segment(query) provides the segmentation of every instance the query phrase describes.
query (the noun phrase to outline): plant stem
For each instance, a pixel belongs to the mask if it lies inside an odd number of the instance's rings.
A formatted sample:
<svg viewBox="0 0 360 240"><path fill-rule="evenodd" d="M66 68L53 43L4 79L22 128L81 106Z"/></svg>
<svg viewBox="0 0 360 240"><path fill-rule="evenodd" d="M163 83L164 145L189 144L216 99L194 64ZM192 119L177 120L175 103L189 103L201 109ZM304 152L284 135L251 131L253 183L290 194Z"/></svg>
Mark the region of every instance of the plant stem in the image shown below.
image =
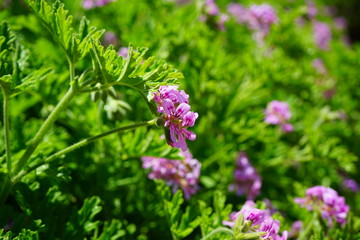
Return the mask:
<svg viewBox="0 0 360 240"><path fill-rule="evenodd" d="M134 129L140 127L154 125L156 124L157 119L154 119L149 121L130 125L114 129L111 130L92 137L87 138L76 143L64 149L59 151L52 155L48 157L42 162L32 167L25 171L21 172L14 178L14 182L18 181L19 179L44 164L53 161L53 160L62 156L68 153L86 145L109 135L127 130Z"/></svg>
<svg viewBox="0 0 360 240"><path fill-rule="evenodd" d="M2 206L6 199L6 198L12 187L11 177L12 163L11 159L10 140L10 136L9 115L9 102L10 98L4 87L2 87L3 97L4 95L3 102L3 111L4 133L5 141L6 159L8 175L5 178L0 194L0 206Z"/></svg>
<svg viewBox="0 0 360 240"><path fill-rule="evenodd" d="M3 92L3 97L4 95L3 102L3 115L4 129L5 145L6 155L7 169L9 178L11 179L11 175L12 163L11 158L10 139L10 135L9 116L9 101L10 99L4 88L2 88Z"/></svg>
<svg viewBox="0 0 360 240"><path fill-rule="evenodd" d="M218 227L220 228L217 228L212 231L207 235L205 237L201 238L201 240L205 240L208 239L214 235L221 233L222 233L232 236L232 239L235 239L233 232L233 231L227 228L223 227Z"/></svg>
<svg viewBox="0 0 360 240"><path fill-rule="evenodd" d="M13 184L10 178L8 177L6 177L4 182L2 186L2 188L0 194L0 206L3 206L4 203L13 185Z"/></svg>
<svg viewBox="0 0 360 240"><path fill-rule="evenodd" d="M42 140L45 134L50 128L57 119L59 115L68 105L77 92L74 90L72 86L71 86L68 91L54 109L45 121L35 136L30 142L26 150L18 162L14 171L13 170L13 175L17 175L22 169L26 164L27 161L31 156L36 149L39 144Z"/></svg>
<svg viewBox="0 0 360 240"><path fill-rule="evenodd" d="M310 221L307 225L305 229L304 230L303 232L302 230L297 240L304 240L309 239L309 236L308 236L312 229L317 218L318 218L318 215L315 211Z"/></svg>
<svg viewBox="0 0 360 240"><path fill-rule="evenodd" d="M78 81L75 77L75 64L73 62L69 61L69 67L70 81L70 85L73 86L74 90L77 91L78 91Z"/></svg>
<svg viewBox="0 0 360 240"><path fill-rule="evenodd" d="M66 148L56 153L45 159L45 162L50 162L56 158L57 158L70 152L75 150L76 149L86 145L97 140L112 134L115 133L140 127L146 126L155 125L156 121L156 119L146 122L138 123L131 125L114 129L111 130L92 137L85 139Z"/></svg>
<svg viewBox="0 0 360 240"><path fill-rule="evenodd" d="M125 83L121 82L114 82L112 83L108 83L102 86L98 87L92 87L85 89L80 89L79 92L82 93L91 93L91 92L104 90L115 85L121 86L125 86L130 88L138 92L143 99L145 101L153 115L158 116L158 113L156 107L152 106L152 105L148 100L147 98L141 90L130 84Z"/></svg>

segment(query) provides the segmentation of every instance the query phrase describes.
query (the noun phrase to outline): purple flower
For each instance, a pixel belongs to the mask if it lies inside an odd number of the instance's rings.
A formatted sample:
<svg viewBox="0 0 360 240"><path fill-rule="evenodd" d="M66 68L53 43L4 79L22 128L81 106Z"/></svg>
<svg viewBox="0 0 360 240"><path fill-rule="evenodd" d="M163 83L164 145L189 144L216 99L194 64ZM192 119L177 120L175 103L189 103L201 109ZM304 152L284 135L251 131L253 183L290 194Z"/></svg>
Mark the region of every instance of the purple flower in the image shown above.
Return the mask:
<svg viewBox="0 0 360 240"><path fill-rule="evenodd" d="M252 204L247 204L245 203L239 213L243 214L244 215L244 219L248 221L251 221L253 226L259 225L262 224L266 216L267 216L265 211L258 209L253 207Z"/></svg>
<svg viewBox="0 0 360 240"><path fill-rule="evenodd" d="M229 17L225 14L220 12L220 10L215 1L216 0L206 0L204 8L205 8L205 15L201 15L200 17L200 21L210 23L211 25L216 24L217 28L221 31L224 31L225 29L225 22L227 22Z"/></svg>
<svg viewBox="0 0 360 240"><path fill-rule="evenodd" d="M183 90L179 91L177 86L161 86L158 91L153 93L154 95L154 100L158 106L158 111L164 115L162 117L165 122L164 126L170 131L170 138L167 139L170 146L180 148L184 151L188 150L187 149L186 139L192 140L192 141L196 139L196 134L186 129L189 127L192 127L198 117L198 113L190 111L190 106L188 103L188 96Z"/></svg>
<svg viewBox="0 0 360 240"><path fill-rule="evenodd" d="M327 74L327 70L325 66L323 61L319 58L317 58L312 61L312 65L318 73L323 75Z"/></svg>
<svg viewBox="0 0 360 240"><path fill-rule="evenodd" d="M84 9L89 9L97 7L102 7L107 4L116 0L83 0L82 5Z"/></svg>
<svg viewBox="0 0 360 240"><path fill-rule="evenodd" d="M219 8L215 2L215 0L206 0L205 3L205 11L208 15L213 16L215 16L219 14L220 12Z"/></svg>
<svg viewBox="0 0 360 240"><path fill-rule="evenodd" d="M244 220L249 221L251 221L253 226L260 225L263 221L266 215L266 212L262 210L255 208L255 204L253 201L249 200L245 202L245 203L239 212L232 212L230 215L230 221L223 221L223 225L229 226L230 228L234 227L234 223L237 217L241 214L243 214L244 218Z"/></svg>
<svg viewBox="0 0 360 240"><path fill-rule="evenodd" d="M160 158L147 156L141 158L143 162L142 166L145 169L149 169L153 170L148 174L149 179L156 179L165 180L168 185L172 187L172 191L175 192L181 187L186 199L189 199L192 195L196 193L199 188L198 183L200 175L201 168L201 164L198 160L193 158L189 152L187 152L182 155L186 158L183 161L179 160L172 160L164 158Z"/></svg>
<svg viewBox="0 0 360 240"><path fill-rule="evenodd" d="M245 23L247 20L247 9L240 4L236 3L232 3L228 5L228 11L231 16L235 18L237 22L241 24L241 23Z"/></svg>
<svg viewBox="0 0 360 240"><path fill-rule="evenodd" d="M236 195L246 195L248 200L252 200L259 195L262 183L261 178L249 161L248 158L244 152L240 152L237 159L236 164L236 168L234 172L234 178L235 182L229 186L229 191L236 191Z"/></svg>
<svg viewBox="0 0 360 240"><path fill-rule="evenodd" d="M360 188L356 181L352 179L347 178L347 180L346 178L343 182L343 187L344 187L349 190L353 192L357 192L360 191Z"/></svg>
<svg viewBox="0 0 360 240"><path fill-rule="evenodd" d="M254 38L260 43L262 43L264 38L269 32L271 25L275 24L278 21L277 16L275 11L270 5L266 4L261 4L263 5L253 5L249 7L247 14L247 21L249 28L255 31Z"/></svg>
<svg viewBox="0 0 360 240"><path fill-rule="evenodd" d="M289 237L294 237L298 236L298 235L302 229L303 227L302 221L297 221L293 222L293 223L291 227L291 230L289 234Z"/></svg>
<svg viewBox="0 0 360 240"><path fill-rule="evenodd" d="M129 49L126 47L121 47L118 52L118 55L122 57L123 57L123 59L127 58Z"/></svg>
<svg viewBox="0 0 360 240"><path fill-rule="evenodd" d="M336 28L338 28L340 30L345 30L347 27L347 22L346 18L340 16L335 18L334 19L334 20Z"/></svg>
<svg viewBox="0 0 360 240"><path fill-rule="evenodd" d="M346 221L346 217L349 210L349 206L345 202L345 198L338 195L336 191L331 188L322 186L316 186L306 190L306 198L295 198L295 202L306 208L311 211L320 211L322 218L327 220L330 227L334 226L333 225L333 220L343 225Z"/></svg>
<svg viewBox="0 0 360 240"><path fill-rule="evenodd" d="M266 216L263 221L259 227L259 231L264 232L266 232L267 233L263 236L261 237L264 239L268 239L271 237L275 238L280 228L280 222L277 220L272 219L270 216Z"/></svg>
<svg viewBox="0 0 360 240"><path fill-rule="evenodd" d="M269 30L271 25L277 22L278 21L275 10L269 5L267 4L264 4L260 5L251 5L248 11L248 21L250 28L254 29L255 30L259 30L263 31L267 33Z"/></svg>
<svg viewBox="0 0 360 240"><path fill-rule="evenodd" d="M246 201L245 203L239 212L235 212L231 213L229 217L229 221L223 221L222 224L233 228L235 224L235 221L241 213L244 217L244 221L250 221L251 228L245 233L257 232L266 232L266 234L261 237L261 239L276 240L286 240L288 235L286 231L282 233L282 236L279 236L278 234L280 227L280 222L272 218L266 211L258 209L254 207L255 203L252 201Z"/></svg>
<svg viewBox="0 0 360 240"><path fill-rule="evenodd" d="M114 32L110 31L109 31L104 34L103 43L103 45L106 47L112 44L112 45L116 47L117 45L118 47L119 41L119 40Z"/></svg>
<svg viewBox="0 0 360 240"><path fill-rule="evenodd" d="M308 1L307 4L308 15L310 19L314 19L318 12L317 8L316 7L316 6L313 1Z"/></svg>
<svg viewBox="0 0 360 240"><path fill-rule="evenodd" d="M247 23L248 27L254 31L254 37L258 42L261 45L266 35L269 33L271 25L275 24L278 20L275 10L271 6L267 4L255 5L251 5L248 10L241 5L236 3L232 3L228 5L228 10L229 14L235 18L237 22L241 24L243 23Z"/></svg>
<svg viewBox="0 0 360 240"><path fill-rule="evenodd" d="M266 110L265 108L265 122L269 124L278 125L282 128L282 130L286 132L290 132L293 131L293 125L292 125L287 122L290 118L291 117L291 113L289 109L289 105L285 102L275 100L268 103Z"/></svg>
<svg viewBox="0 0 360 240"><path fill-rule="evenodd" d="M227 16L229 15L224 14L220 14L219 19L217 22L218 29L222 31L226 30L225 29L225 22L227 22L229 17Z"/></svg>
<svg viewBox="0 0 360 240"><path fill-rule="evenodd" d="M330 88L323 92L323 95L325 99L331 99L334 95L336 93L336 89L334 88Z"/></svg>
<svg viewBox="0 0 360 240"><path fill-rule="evenodd" d="M314 39L318 47L323 50L328 50L329 48L329 41L331 40L332 36L331 31L329 27L326 23L317 21L314 21L313 24L313 33Z"/></svg>

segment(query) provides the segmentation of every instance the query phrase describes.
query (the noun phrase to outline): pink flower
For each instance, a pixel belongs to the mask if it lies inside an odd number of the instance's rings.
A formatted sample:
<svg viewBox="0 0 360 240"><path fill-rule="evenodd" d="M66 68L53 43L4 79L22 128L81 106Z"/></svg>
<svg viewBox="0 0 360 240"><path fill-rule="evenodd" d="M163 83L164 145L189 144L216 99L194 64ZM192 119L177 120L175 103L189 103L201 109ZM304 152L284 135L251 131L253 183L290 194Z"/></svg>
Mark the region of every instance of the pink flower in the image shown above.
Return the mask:
<svg viewBox="0 0 360 240"><path fill-rule="evenodd" d="M325 99L331 99L334 95L336 93L336 89L334 86L333 88L327 89L327 90L323 92L323 95Z"/></svg>
<svg viewBox="0 0 360 240"><path fill-rule="evenodd" d="M177 86L161 86L158 92L154 92L154 100L158 106L158 111L164 115L162 117L165 122L164 126L169 130L170 134L170 138L167 139L167 141L170 146L180 148L184 151L188 150L187 149L186 139L193 141L196 139L196 134L186 129L193 126L194 126L195 122L198 117L198 113L190 111L190 106L188 103L188 96L183 90L179 91Z"/></svg>
<svg viewBox="0 0 360 240"><path fill-rule="evenodd" d="M229 17L227 16L229 15L224 14L220 14L219 19L217 22L218 29L222 31L226 31L224 30L226 29L224 24L227 22Z"/></svg>
<svg viewBox="0 0 360 240"><path fill-rule="evenodd" d="M353 192L359 192L360 190L360 188L358 184L354 179L346 178L343 182L343 187Z"/></svg>
<svg viewBox="0 0 360 240"><path fill-rule="evenodd" d="M200 16L200 21L210 23L210 25L212 25L216 24L217 28L221 31L224 31L225 29L225 24L228 20L228 15L225 14L220 12L220 10L215 1L216 0L206 0L205 3L204 8L205 14Z"/></svg>
<svg viewBox="0 0 360 240"><path fill-rule="evenodd" d="M164 158L160 158L147 156L141 158L143 162L143 169L151 169L151 171L148 175L149 179L154 179L165 180L168 185L172 187L172 191L175 192L181 187L186 199L189 199L192 195L196 193L199 188L198 183L200 175L201 164L198 160L193 158L189 152L187 152L182 154L185 158L183 161L179 160L172 160Z"/></svg>
<svg viewBox="0 0 360 240"><path fill-rule="evenodd" d="M340 30L345 30L347 27L347 22L346 18L339 16L340 17L335 17L334 20L336 28L338 28Z"/></svg>
<svg viewBox="0 0 360 240"><path fill-rule="evenodd" d="M319 58L317 58L312 61L312 65L318 73L323 75L327 74L327 70L325 66L323 61Z"/></svg>
<svg viewBox="0 0 360 240"><path fill-rule="evenodd" d="M260 43L262 43L263 39L269 32L271 25L275 24L278 20L275 10L271 6L267 4L255 5L251 5L248 10L241 5L236 3L232 3L228 5L228 11L230 15L234 17L238 23L242 24L243 23L247 23L248 27L254 31L254 36L256 40Z"/></svg>
<svg viewBox="0 0 360 240"><path fill-rule="evenodd" d="M297 221L293 222L293 223L291 227L291 230L289 234L290 237L294 237L298 236L298 235L302 229L303 227L302 221Z"/></svg>
<svg viewBox="0 0 360 240"><path fill-rule="evenodd" d="M329 27L326 23L317 21L314 21L313 24L313 33L314 39L318 47L323 50L328 50L329 48L329 41L331 40L332 36L331 31Z"/></svg>
<svg viewBox="0 0 360 240"><path fill-rule="evenodd" d="M241 24L241 23L245 23L247 20L247 9L240 4L234 3L232 3L228 5L228 10L229 14L235 18L237 22Z"/></svg>
<svg viewBox="0 0 360 240"><path fill-rule="evenodd" d="M291 117L291 113L289 109L289 105L285 102L274 100L268 104L266 109L265 110L265 122L269 124L277 125L281 125L280 126L284 132L289 132L293 131L293 125L292 125L287 122L290 118Z"/></svg>
<svg viewBox="0 0 360 240"><path fill-rule="evenodd" d="M308 1L307 4L308 15L310 19L314 19L318 12L317 8L316 7L316 6L313 1Z"/></svg>
<svg viewBox="0 0 360 240"><path fill-rule="evenodd" d="M107 4L116 0L83 0L82 5L84 9L89 9L97 7L102 7Z"/></svg>
<svg viewBox="0 0 360 240"><path fill-rule="evenodd" d="M215 16L219 14L220 12L219 8L215 2L215 0L206 0L205 3L205 10L207 14L211 16Z"/></svg>
<svg viewBox="0 0 360 240"><path fill-rule="evenodd" d="M258 209L254 207L255 203L252 201L246 201L245 203L239 212L235 212L231 213L229 217L229 221L223 221L222 224L233 228L235 224L235 221L241 213L244 217L244 221L250 221L251 227L247 233L256 232L265 232L265 234L259 238L261 239L274 240L286 240L288 235L288 234L285 230L282 234L282 236L279 235L280 223L279 221L272 218L266 211Z"/></svg>
<svg viewBox="0 0 360 240"><path fill-rule="evenodd" d="M129 49L126 47L121 47L118 52L118 55L122 57L123 59L127 58Z"/></svg>
<svg viewBox="0 0 360 240"><path fill-rule="evenodd" d="M269 32L270 26L278 21L277 16L275 11L270 5L266 4L262 4L262 5L251 5L248 11L248 22L249 26L251 29L263 32L265 35Z"/></svg>
<svg viewBox="0 0 360 240"><path fill-rule="evenodd" d="M119 40L114 32L110 31L109 31L104 34L103 43L103 45L106 47L110 45L111 43L114 47L118 46L119 42Z"/></svg>
<svg viewBox="0 0 360 240"><path fill-rule="evenodd" d="M236 191L236 195L246 195L248 200L252 200L259 195L262 183L261 178L249 161L248 158L244 152L240 152L236 164L236 168L234 172L234 178L235 182L229 186L229 191Z"/></svg>
<svg viewBox="0 0 360 240"><path fill-rule="evenodd" d="M338 195L336 191L331 188L322 186L316 186L306 190L306 198L295 198L295 202L306 208L311 211L319 211L323 218L327 220L330 227L334 226L333 225L333 220L343 225L346 221L346 217L349 210L349 206L345 202L345 198Z"/></svg>

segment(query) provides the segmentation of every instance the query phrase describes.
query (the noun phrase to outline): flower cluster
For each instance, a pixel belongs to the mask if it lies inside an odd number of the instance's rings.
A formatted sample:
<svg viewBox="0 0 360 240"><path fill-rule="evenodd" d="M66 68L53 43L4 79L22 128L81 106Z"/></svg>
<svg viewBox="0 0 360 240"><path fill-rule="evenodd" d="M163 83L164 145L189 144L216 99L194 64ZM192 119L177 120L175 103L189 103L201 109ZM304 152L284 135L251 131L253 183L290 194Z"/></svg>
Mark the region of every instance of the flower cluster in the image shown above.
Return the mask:
<svg viewBox="0 0 360 240"><path fill-rule="evenodd" d="M327 220L330 227L334 226L333 225L333 219L340 224L344 224L346 221L346 217L349 210L349 206L345 202L345 198L338 195L336 191L331 188L322 186L316 186L306 190L306 198L296 198L295 202L308 209L309 210L320 211L322 218Z"/></svg>
<svg viewBox="0 0 360 240"><path fill-rule="evenodd" d="M347 19L341 16L339 16L334 18L335 27L340 30L345 30L347 28L348 24L347 20L345 20Z"/></svg>
<svg viewBox="0 0 360 240"><path fill-rule="evenodd" d="M181 188L183 192L186 199L189 199L192 195L196 193L199 188L198 183L199 178L200 174L201 164L197 159L194 159L190 153L187 152L183 154L185 158L183 161L179 160L171 160L164 158L160 158L148 156L142 157L142 163L143 168L152 170L148 176L151 179L158 179L165 180L169 186L172 186L172 191L175 192L180 188Z"/></svg>
<svg viewBox="0 0 360 240"><path fill-rule="evenodd" d="M230 221L223 221L222 224L233 228L235 224L235 220L242 214L245 221L245 225L250 224L250 229L246 229L246 232L267 232L261 236L261 239L274 240L286 240L288 235L287 231L284 231L281 237L278 233L280 228L280 222L272 218L266 211L255 208L255 203L252 201L246 201L245 203L239 212L234 212L230 214Z"/></svg>
<svg viewBox="0 0 360 240"><path fill-rule="evenodd" d="M323 50L328 50L329 48L329 41L331 40L332 36L330 28L326 23L318 21L314 21L313 24L313 33L314 39L318 47Z"/></svg>
<svg viewBox="0 0 360 240"><path fill-rule="evenodd" d="M205 11L208 15L215 16L219 14L220 14L220 10L216 3L215 4L215 0L206 0L205 3Z"/></svg>
<svg viewBox="0 0 360 240"><path fill-rule="evenodd" d="M225 22L227 22L228 18L229 17L225 14L220 12L220 10L215 1L216 0L206 0L205 3L204 7L205 15L204 14L201 18L201 20L205 22L206 21L210 22L215 21L215 23L218 29L222 31L226 30L225 29Z"/></svg>
<svg viewBox="0 0 360 240"><path fill-rule="evenodd" d="M266 4L262 4L262 5L251 5L248 11L248 23L250 28L254 30L262 32L265 35L267 35L270 29L270 26L278 21L277 16L275 11L270 5Z"/></svg>
<svg viewBox="0 0 360 240"><path fill-rule="evenodd" d="M236 3L231 3L228 7L228 11L236 20L239 24L246 23L248 27L254 31L254 37L258 42L262 42L265 36L269 33L271 25L275 24L278 20L275 10L271 6L267 4L256 5L252 5L247 9L241 5Z"/></svg>
<svg viewBox="0 0 360 240"><path fill-rule="evenodd" d="M289 109L289 105L285 102L275 100L268 103L266 110L265 108L265 122L269 124L280 125L284 132L289 132L293 131L293 125L292 125L287 122L290 118L291 117L291 113Z"/></svg>
<svg viewBox="0 0 360 240"><path fill-rule="evenodd" d="M82 4L83 8L88 9L94 8L97 7L102 7L107 4L116 0L83 0Z"/></svg>
<svg viewBox="0 0 360 240"><path fill-rule="evenodd" d="M322 75L323 75L327 74L327 70L324 63L321 58L317 58L312 61L312 65L316 71L318 73Z"/></svg>
<svg viewBox="0 0 360 240"><path fill-rule="evenodd" d="M102 43L103 43L104 46L107 47L110 45L113 45L115 48L118 47L119 43L119 40L117 36L114 32L110 31L106 31L108 32L105 32Z"/></svg>
<svg viewBox="0 0 360 240"><path fill-rule="evenodd" d="M182 90L179 91L177 86L161 86L158 91L153 93L154 96L153 100L157 103L158 111L164 115L162 117L165 122L164 126L170 131L170 137L167 138L167 141L170 146L180 148L184 151L186 151L187 147L185 139L194 140L196 139L196 134L186 129L189 127L192 127L198 117L198 113L190 111L190 106L188 100L189 96Z"/></svg>
<svg viewBox="0 0 360 240"><path fill-rule="evenodd" d="M360 190L360 188L356 181L353 179L348 178L344 179L343 183L343 187L353 192L359 192Z"/></svg>
<svg viewBox="0 0 360 240"><path fill-rule="evenodd" d="M234 178L235 182L229 186L229 191L236 191L236 195L246 195L248 200L252 200L259 195L262 184L261 178L254 167L250 163L247 156L244 152L240 152L237 159L236 164L236 168L234 172Z"/></svg>
<svg viewBox="0 0 360 240"><path fill-rule="evenodd" d="M247 10L243 5L236 3L231 3L228 5L228 9L227 9L230 15L235 18L235 19L239 24L246 23L247 21Z"/></svg>
<svg viewBox="0 0 360 240"><path fill-rule="evenodd" d="M127 58L129 50L127 47L121 47L118 52L118 55L122 57L123 59Z"/></svg>
<svg viewBox="0 0 360 240"><path fill-rule="evenodd" d="M314 19L316 16L318 12L318 11L314 2L312 1L307 1L307 11L309 19Z"/></svg>

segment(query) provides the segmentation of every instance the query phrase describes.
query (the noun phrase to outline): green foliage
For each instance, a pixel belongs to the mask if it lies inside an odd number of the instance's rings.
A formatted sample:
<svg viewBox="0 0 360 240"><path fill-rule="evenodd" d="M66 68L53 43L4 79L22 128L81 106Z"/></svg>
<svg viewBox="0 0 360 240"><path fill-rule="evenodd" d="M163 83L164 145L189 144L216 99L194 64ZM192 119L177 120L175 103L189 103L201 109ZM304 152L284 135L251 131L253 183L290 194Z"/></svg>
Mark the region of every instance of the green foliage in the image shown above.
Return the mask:
<svg viewBox="0 0 360 240"><path fill-rule="evenodd" d="M66 225L66 229L64 235L66 239L78 239L83 238L90 232L98 228L100 223L99 221L93 222L93 218L101 211L100 203L100 199L97 197L93 197L89 199L85 199L84 203L81 209L77 211L73 211L73 213L70 218L70 221Z"/></svg>
<svg viewBox="0 0 360 240"><path fill-rule="evenodd" d="M126 234L126 232L125 231L121 229L122 225L120 221L115 219L113 219L110 223L106 222L104 223L103 230L100 236L98 237L93 237L92 239L102 240L106 240L108 239L113 240L118 239Z"/></svg>
<svg viewBox="0 0 360 240"><path fill-rule="evenodd" d="M196 218L196 208L192 206L187 206L184 213L181 209L181 205L185 202L184 201L183 195L181 191L177 191L172 197L172 195L168 186L167 186L162 182L157 182L157 190L163 199L164 208L165 214L169 224L172 235L174 239L182 239L191 234L194 230L199 224L199 219Z"/></svg>
<svg viewBox="0 0 360 240"><path fill-rule="evenodd" d="M86 10L81 7L82 0L25 0L14 0L0 2L0 84L3 91L1 103L7 98L9 106L9 141L13 167L17 166L41 128L54 111L69 88L73 90L73 94L58 112L42 135L18 175L10 176L7 166L5 128L6 115L1 109L0 154L0 239L178 239L198 240L223 227L222 222L228 220L231 211L239 211L247 198L227 191L233 182L236 157L239 151L244 151L262 179L261 193L256 199L256 208L269 209L262 199L269 199L277 211L272 217L281 222L281 231L290 231L293 221L301 220L306 224L311 219L312 213L294 203L294 197L303 197L307 188L317 185L331 186L345 198L351 209L345 226L336 225L331 229L320 220L311 231L307 239L360 239L360 195L342 187L343 179L352 178L359 182L360 132L359 47L357 42L348 47L341 41L347 32L337 28L334 19L341 14L330 16L325 5L336 4L342 12L352 1L341 4L336 1L314 1L319 11L314 21L309 20L307 2L280 0L256 1L250 0L236 1L248 7L252 4L268 3L275 8L279 21L270 30L261 46L254 40L253 31L245 24L240 24L229 15L225 32L218 29L214 18L208 21L202 21L204 1L194 0L186 4L165 0L114 1L105 6ZM147 177L148 170L143 170L141 157L150 156L178 159L178 150L167 146L163 131L149 126L112 134L46 162L49 157L84 139L121 127L149 120L160 116L152 98L161 85L177 85L189 95L191 109L200 114L192 130L198 135L196 141L187 143L191 152L202 164L199 191L188 200L184 199L181 189L173 193L163 181L155 182ZM271 100L287 101L293 117L288 121L294 125L294 131L286 134L277 127L264 123L264 109ZM322 51L316 46L313 36L313 24L315 20L327 23L333 33L329 51ZM322 59L327 73L319 73L312 65L313 59ZM238 229L234 229L234 235L242 239L258 239L258 235L246 235ZM230 0L215 0L221 12L226 13ZM127 58L118 56L119 47L129 47ZM208 239L232 239L221 231ZM106 42L109 31L117 37L116 41ZM335 89L335 94L330 98L325 98L324 93ZM302 26L296 24L300 18L305 21Z"/></svg>
<svg viewBox="0 0 360 240"><path fill-rule="evenodd" d="M213 204L213 208L209 207L207 207L205 202L201 201L198 202L200 211L199 221L200 223L201 233L203 237L205 236L218 227L222 226L222 221L227 220L232 209L232 205L230 204L225 205L226 197L222 192L216 191L214 195Z"/></svg>
<svg viewBox="0 0 360 240"><path fill-rule="evenodd" d="M37 81L41 80L49 71L49 69L41 68L30 72L28 68L30 64L29 61L29 50L20 45L21 44L17 41L15 33L11 29L7 22L4 21L1 26L0 29L0 84L3 90L3 93L9 96L9 97L13 97L22 92L29 89L33 88Z"/></svg>

